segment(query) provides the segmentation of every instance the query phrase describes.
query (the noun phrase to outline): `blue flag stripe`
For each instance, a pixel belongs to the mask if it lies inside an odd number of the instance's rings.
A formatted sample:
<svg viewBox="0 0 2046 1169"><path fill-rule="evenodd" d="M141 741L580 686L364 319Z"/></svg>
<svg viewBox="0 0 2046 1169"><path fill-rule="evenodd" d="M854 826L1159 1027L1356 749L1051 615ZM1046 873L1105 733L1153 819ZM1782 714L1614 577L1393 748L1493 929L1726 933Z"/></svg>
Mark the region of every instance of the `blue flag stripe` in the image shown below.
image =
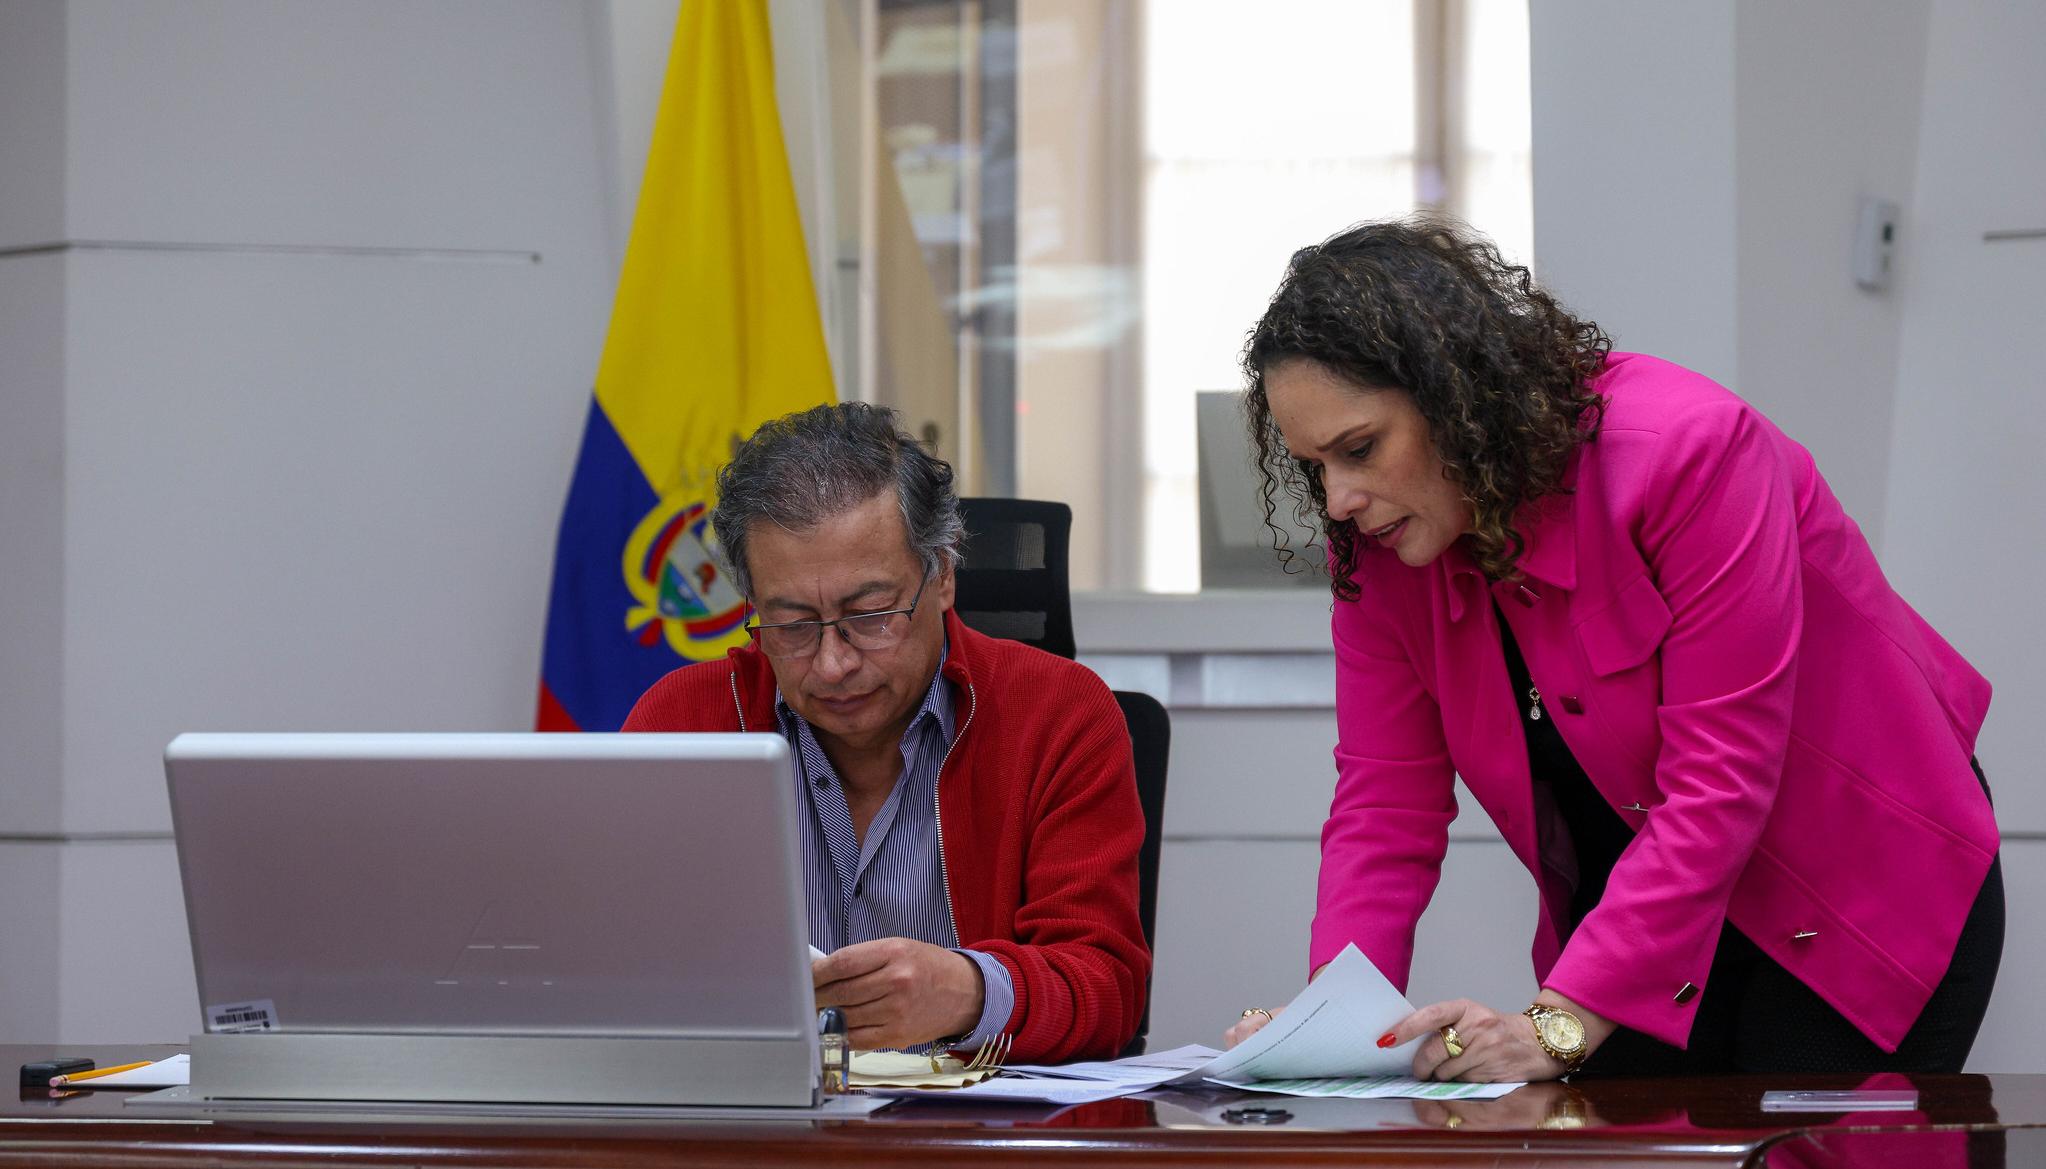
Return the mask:
<svg viewBox="0 0 2046 1169"><path fill-rule="evenodd" d="M541 681L582 731L616 731L640 695L658 679L684 663L662 639L648 647L624 624L634 599L625 582L621 556L637 522L660 502L594 395L559 531L544 646Z"/></svg>

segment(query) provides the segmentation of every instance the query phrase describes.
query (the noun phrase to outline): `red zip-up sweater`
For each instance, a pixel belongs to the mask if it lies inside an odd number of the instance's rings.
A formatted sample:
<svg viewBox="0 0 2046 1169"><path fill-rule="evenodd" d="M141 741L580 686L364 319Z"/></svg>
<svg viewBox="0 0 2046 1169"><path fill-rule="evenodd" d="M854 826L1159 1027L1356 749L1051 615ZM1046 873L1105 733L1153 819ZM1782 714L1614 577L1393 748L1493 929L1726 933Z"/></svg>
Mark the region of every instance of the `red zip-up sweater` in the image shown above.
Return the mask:
<svg viewBox="0 0 2046 1169"><path fill-rule="evenodd" d="M1108 688L1090 670L1062 657L972 631L947 610L949 649L941 672L955 687L961 715L953 746L937 777L938 839L949 906L960 945L995 956L1011 973L1016 1000L1005 1030L1012 1036L1011 1062L1039 1063L1113 1057L1134 1035L1144 1003L1150 958L1139 924L1137 858L1144 834L1127 726ZM724 660L685 666L661 679L635 704L623 731L775 731L775 681L767 659L750 644L731 651Z"/></svg>

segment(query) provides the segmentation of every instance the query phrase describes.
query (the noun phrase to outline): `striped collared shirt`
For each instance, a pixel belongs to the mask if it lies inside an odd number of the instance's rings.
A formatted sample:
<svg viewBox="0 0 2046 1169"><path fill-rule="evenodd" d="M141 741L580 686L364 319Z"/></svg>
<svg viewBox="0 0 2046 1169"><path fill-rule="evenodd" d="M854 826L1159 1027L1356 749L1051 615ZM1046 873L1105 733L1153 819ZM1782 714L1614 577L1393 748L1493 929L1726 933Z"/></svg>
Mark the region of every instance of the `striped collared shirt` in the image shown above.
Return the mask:
<svg viewBox="0 0 2046 1169"><path fill-rule="evenodd" d="M991 955L960 948L946 895L937 837L936 785L939 771L956 733L952 687L943 677L941 664L901 740L903 771L862 838L857 834L841 780L816 739L813 729L776 693L775 713L796 757L801 850L807 897L807 919L811 943L827 953L854 943L899 935L954 950L977 964L985 986L983 1013L974 1030L958 1046L975 1046L1003 1031L1014 1005L1014 987L1006 967Z"/></svg>

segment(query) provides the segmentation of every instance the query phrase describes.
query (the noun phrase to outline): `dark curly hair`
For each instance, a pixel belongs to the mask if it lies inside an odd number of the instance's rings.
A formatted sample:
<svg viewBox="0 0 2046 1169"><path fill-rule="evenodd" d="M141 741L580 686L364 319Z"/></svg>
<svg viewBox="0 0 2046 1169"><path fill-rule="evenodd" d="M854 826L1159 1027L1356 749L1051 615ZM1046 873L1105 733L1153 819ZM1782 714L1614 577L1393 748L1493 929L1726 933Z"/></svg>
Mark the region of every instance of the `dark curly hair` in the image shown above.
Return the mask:
<svg viewBox="0 0 2046 1169"><path fill-rule="evenodd" d="M1272 547L1290 572L1297 558L1277 520L1282 498L1291 500L1293 518L1325 537L1334 596L1353 601L1361 594L1353 575L1358 536L1353 523L1331 521L1319 467L1291 457L1271 416L1264 375L1289 360L1308 359L1361 386L1408 391L1426 422L1447 474L1474 506L1470 548L1479 566L1494 579L1515 579L1525 540L1512 523L1517 508L1559 488L1571 452L1596 436L1605 400L1589 387L1611 351L1611 340L1596 324L1573 316L1534 283L1527 268L1506 262L1493 244L1445 217L1418 216L1360 224L1293 254L1286 275L1247 341L1242 362L1248 388L1244 402Z"/></svg>

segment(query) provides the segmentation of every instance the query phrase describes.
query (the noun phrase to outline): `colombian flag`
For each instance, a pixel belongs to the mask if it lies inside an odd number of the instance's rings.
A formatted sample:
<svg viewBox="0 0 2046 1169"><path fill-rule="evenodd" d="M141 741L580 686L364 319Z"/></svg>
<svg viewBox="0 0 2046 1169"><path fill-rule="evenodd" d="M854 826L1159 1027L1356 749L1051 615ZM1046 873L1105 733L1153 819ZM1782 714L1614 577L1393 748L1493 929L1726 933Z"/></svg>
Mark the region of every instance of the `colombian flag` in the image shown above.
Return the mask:
<svg viewBox="0 0 2046 1169"><path fill-rule="evenodd" d="M747 606L718 567L709 520L715 473L741 439L763 420L833 400L835 395L775 102L766 0L685 0L681 8L642 188L577 464L559 529L537 715L539 730L616 731L643 690L677 665L714 658L746 640Z"/></svg>

